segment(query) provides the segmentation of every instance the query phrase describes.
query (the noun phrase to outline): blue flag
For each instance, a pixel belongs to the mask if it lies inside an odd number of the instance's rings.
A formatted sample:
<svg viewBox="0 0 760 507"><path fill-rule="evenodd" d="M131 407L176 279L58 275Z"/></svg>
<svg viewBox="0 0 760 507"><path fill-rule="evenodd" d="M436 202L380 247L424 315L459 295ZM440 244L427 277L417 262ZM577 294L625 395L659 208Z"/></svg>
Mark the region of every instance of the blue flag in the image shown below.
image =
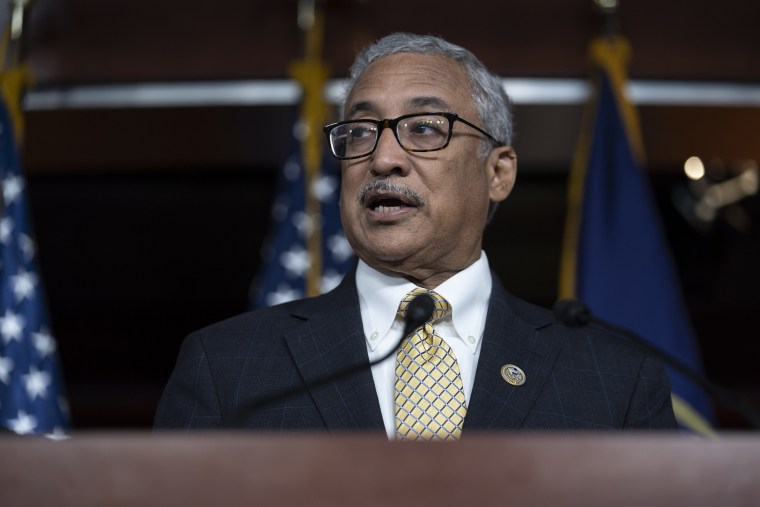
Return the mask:
<svg viewBox="0 0 760 507"><path fill-rule="evenodd" d="M35 247L28 219L25 195L25 180L22 174L12 125L4 101L0 101L0 184L2 188L2 203L0 210L0 426L20 434L48 433L59 434L68 426L67 407L62 388L62 381L56 353L56 343L51 333L46 313L45 300L37 268Z"/></svg>
<svg viewBox="0 0 760 507"><path fill-rule="evenodd" d="M296 140L293 152L282 169L277 182L275 198L272 210L273 231L262 253L262 273L256 283L253 296L253 307L269 306L308 296L307 281L313 263L318 261L319 282L318 293L324 293L337 286L354 262L354 254L343 233L339 213L340 173L336 163L327 152L323 158L320 173L307 188L307 176L301 157L300 142ZM314 215L307 212L307 190L318 204L319 214ZM319 235L319 251L309 246L309 237L313 234Z"/></svg>
<svg viewBox="0 0 760 507"><path fill-rule="evenodd" d="M596 316L631 330L684 364L698 371L703 367L683 299L675 267L647 178L640 166L643 153L635 110L625 98L624 79L628 48L623 40L611 41L604 39L593 43L591 55L597 74L593 121L582 139L571 176L570 201L563 266L562 296L576 297L585 302ZM681 426L695 431L709 433L712 414L709 399L702 389L676 371L669 368L675 412Z"/></svg>

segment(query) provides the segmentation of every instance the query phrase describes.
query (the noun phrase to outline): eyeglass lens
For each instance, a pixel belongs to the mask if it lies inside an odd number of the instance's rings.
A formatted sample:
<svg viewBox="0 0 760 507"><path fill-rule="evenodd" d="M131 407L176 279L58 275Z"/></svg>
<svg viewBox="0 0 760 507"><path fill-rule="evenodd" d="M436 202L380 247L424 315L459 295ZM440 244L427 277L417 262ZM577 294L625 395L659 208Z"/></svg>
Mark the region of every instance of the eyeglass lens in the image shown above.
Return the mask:
<svg viewBox="0 0 760 507"><path fill-rule="evenodd" d="M418 115L399 119L396 123L395 133L398 141L403 148L412 151L431 151L443 148L449 140L450 124L449 119L441 115ZM379 133L385 126L380 121L356 121L337 126L330 133L330 142L336 156L348 158L359 157L371 153L375 148ZM387 127L392 128L392 124Z"/></svg>

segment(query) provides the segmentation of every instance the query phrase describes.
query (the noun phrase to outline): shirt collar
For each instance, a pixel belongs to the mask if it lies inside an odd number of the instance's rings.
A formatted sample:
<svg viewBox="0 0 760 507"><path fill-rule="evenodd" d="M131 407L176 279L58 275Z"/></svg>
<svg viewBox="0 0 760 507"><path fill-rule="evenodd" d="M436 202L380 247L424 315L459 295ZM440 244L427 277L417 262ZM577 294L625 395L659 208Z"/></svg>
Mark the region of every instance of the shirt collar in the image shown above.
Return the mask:
<svg viewBox="0 0 760 507"><path fill-rule="evenodd" d="M458 335L467 345L470 349L475 350L482 336L485 326L485 321L492 288L492 280L488 260L485 252L481 252L481 257L469 267L448 279L434 290L448 301L452 308L452 323Z"/></svg>
<svg viewBox="0 0 760 507"><path fill-rule="evenodd" d="M452 305L452 323L457 333L471 349L475 350L483 333L492 284L488 260L485 252L481 252L481 257L474 263L445 281L434 290ZM393 326L400 301L409 292L417 286L403 277L386 275L370 267L360 259L357 266L356 280L364 331L369 347L373 350Z"/></svg>

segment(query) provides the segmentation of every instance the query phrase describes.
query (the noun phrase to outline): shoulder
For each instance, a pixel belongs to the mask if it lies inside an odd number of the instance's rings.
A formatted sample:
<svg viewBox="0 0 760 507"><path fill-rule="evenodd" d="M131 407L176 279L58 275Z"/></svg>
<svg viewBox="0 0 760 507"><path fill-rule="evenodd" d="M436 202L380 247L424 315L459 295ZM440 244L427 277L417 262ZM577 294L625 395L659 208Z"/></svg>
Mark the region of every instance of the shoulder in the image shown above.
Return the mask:
<svg viewBox="0 0 760 507"><path fill-rule="evenodd" d="M188 338L207 342L211 340L218 342L225 340L237 341L254 337L258 340L269 338L278 338L288 331L300 326L317 316L332 315L338 315L352 311L358 312L358 298L354 281L347 275L343 282L337 287L328 293L314 297L291 301L274 306L254 310L237 315L215 323L200 329L191 334Z"/></svg>
<svg viewBox="0 0 760 507"><path fill-rule="evenodd" d="M204 336L209 335L244 333L254 332L262 326L270 327L287 326L287 322L298 322L297 316L302 308L309 308L309 299L288 302L275 306L251 310L219 321L199 329L193 333Z"/></svg>
<svg viewBox="0 0 760 507"><path fill-rule="evenodd" d="M541 340L555 342L561 349L560 360L575 363L596 363L596 367L602 367L608 363L614 363L615 368L622 368L629 371L638 371L649 356L641 347L624 337L590 326L570 326L558 320L552 310L529 302L511 294L505 290L494 276L493 305L501 305L505 312L511 313L513 317L533 327L539 334Z"/></svg>
<svg viewBox="0 0 760 507"><path fill-rule="evenodd" d="M278 332L283 332L301 324L306 320L305 315L311 314L310 309L316 305L312 299L304 299L289 302L270 307L257 309L233 316L206 326L193 332L190 336L203 340L223 338L248 337L260 335L271 335Z"/></svg>
<svg viewBox="0 0 760 507"><path fill-rule="evenodd" d="M507 338L514 329L522 329L522 343L514 347L522 346L530 350L526 364L541 365L545 373L543 388L536 401L536 416L525 424L531 427L634 429L671 429L676 427L670 396L670 382L661 361L625 337L590 326L569 326L556 318L553 311L527 302L508 293L496 282L492 305L510 315L504 319Z"/></svg>

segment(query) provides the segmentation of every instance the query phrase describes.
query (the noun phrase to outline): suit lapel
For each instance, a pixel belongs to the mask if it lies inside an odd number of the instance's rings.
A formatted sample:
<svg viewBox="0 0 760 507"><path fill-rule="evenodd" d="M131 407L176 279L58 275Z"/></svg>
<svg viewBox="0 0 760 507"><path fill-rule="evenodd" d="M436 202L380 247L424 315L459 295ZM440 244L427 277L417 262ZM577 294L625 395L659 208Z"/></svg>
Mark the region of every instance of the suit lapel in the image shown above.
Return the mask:
<svg viewBox="0 0 760 507"><path fill-rule="evenodd" d="M301 376L308 385L326 376L334 375L350 366L369 364L355 281L355 272L351 271L345 277L342 283L331 293L309 301L295 316L303 320L303 324L297 327L285 337L287 343ZM320 386L310 388L309 392L323 419L328 430L357 430L376 429L383 432L383 423L371 370L367 367L354 374Z"/></svg>
<svg viewBox="0 0 760 507"><path fill-rule="evenodd" d="M519 429L534 404L550 374L551 368L561 348L560 341L548 337L549 333L542 333L542 329L551 323L551 319L544 314L533 312L516 311L516 307L525 305L506 292L494 275L493 286L473 390L464 426L465 430ZM512 364L523 370L526 380L522 386L513 386L502 379L501 370L505 364Z"/></svg>
<svg viewBox="0 0 760 507"><path fill-rule="evenodd" d="M466 431L480 430L519 429L530 412L550 374L552 366L561 348L561 342L541 331L552 322L548 315L526 309L525 304L507 293L494 275L492 293L476 375L464 427ZM352 365L365 365L369 363L355 282L354 271L348 273L339 287L329 294L308 301L293 315L303 321L290 332L284 337L301 376L308 385L326 376L333 375ZM374 430L385 432L371 369L367 367L350 376L308 390L329 431ZM511 386L501 377L501 369L506 363L521 367L527 377L523 386Z"/></svg>

